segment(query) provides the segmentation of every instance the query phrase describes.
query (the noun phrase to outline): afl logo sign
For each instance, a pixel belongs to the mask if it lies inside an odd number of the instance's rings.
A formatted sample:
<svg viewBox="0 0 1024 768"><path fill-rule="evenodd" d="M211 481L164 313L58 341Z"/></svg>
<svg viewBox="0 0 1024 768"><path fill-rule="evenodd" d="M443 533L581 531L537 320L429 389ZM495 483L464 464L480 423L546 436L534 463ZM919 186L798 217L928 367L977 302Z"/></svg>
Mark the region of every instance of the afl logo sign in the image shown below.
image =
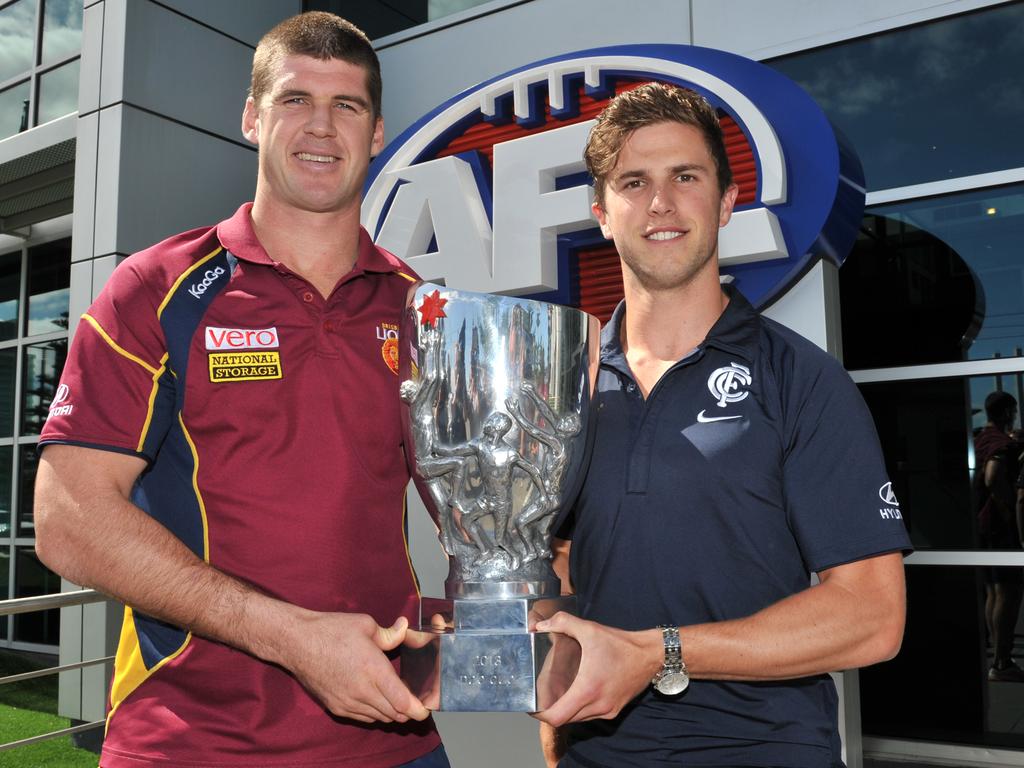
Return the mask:
<svg viewBox="0 0 1024 768"><path fill-rule="evenodd" d="M465 91L419 120L388 146L372 165L362 212L363 223L378 244L410 262L425 280L444 280L450 287L518 295L548 292L545 298L575 304L570 285L588 269L581 252L606 245L589 210L593 195L581 152L594 118L613 95L650 79L674 83L702 92L719 112L740 194L731 222L720 232L720 267L756 306L769 305L821 257L840 263L853 241L860 222L864 199L861 168L853 153L841 145L822 111L796 84L770 68L730 53L690 46L649 45L602 48L571 53L526 66Z"/></svg>

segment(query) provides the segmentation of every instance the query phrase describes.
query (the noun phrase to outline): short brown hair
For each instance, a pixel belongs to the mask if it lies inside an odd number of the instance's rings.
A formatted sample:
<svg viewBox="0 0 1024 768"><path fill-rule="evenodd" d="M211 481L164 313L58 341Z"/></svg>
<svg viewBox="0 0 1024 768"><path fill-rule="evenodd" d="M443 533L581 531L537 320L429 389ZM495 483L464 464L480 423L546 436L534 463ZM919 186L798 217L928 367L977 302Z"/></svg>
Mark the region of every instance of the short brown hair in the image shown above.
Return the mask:
<svg viewBox="0 0 1024 768"><path fill-rule="evenodd" d="M366 34L352 23L334 14L321 11L312 11L293 16L279 23L262 37L254 54L249 95L258 107L261 99L270 89L275 67L282 58L289 55L305 55L321 60L338 59L363 68L366 72L366 82L374 117L381 115L382 84L379 60Z"/></svg>
<svg viewBox="0 0 1024 768"><path fill-rule="evenodd" d="M595 197L598 204L603 205L606 180L616 165L619 153L629 136L637 129L660 122L676 122L696 127L701 131L715 164L720 193L724 193L732 182L732 175L717 113L705 98L691 89L663 83L650 82L619 94L602 111L590 133L584 152L584 159L595 184Z"/></svg>

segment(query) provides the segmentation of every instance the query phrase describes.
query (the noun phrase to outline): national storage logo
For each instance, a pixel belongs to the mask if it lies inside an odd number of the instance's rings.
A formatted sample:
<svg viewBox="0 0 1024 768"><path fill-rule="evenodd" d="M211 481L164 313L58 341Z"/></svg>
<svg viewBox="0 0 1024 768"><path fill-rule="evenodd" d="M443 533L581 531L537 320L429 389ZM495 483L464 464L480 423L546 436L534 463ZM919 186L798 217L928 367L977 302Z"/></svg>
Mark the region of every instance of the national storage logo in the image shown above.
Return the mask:
<svg viewBox="0 0 1024 768"><path fill-rule="evenodd" d="M780 296L821 257L840 265L856 235L864 205L862 172L855 154L841 143L819 107L797 84L766 66L726 52L690 46L644 45L585 50L530 64L463 92L420 119L387 147L372 165L362 212L363 222L378 244L408 261L425 280L440 281L457 288L538 297L578 306L594 305L617 279L618 261L610 244L602 238L590 210L593 194L581 153L594 118L614 94L654 79L699 90L718 109L740 194L731 222L720 232L721 269L756 306L765 307Z"/></svg>

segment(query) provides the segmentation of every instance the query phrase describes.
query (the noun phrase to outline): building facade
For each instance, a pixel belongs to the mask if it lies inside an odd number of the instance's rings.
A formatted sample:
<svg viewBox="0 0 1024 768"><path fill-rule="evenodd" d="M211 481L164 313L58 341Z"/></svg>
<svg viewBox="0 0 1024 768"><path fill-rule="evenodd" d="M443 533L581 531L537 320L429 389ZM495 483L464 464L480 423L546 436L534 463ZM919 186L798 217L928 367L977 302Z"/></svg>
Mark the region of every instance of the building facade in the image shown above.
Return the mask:
<svg viewBox="0 0 1024 768"><path fill-rule="evenodd" d="M903 651L892 662L843 676L845 736L851 766L864 754L942 758L966 765L1024 765L1024 684L987 679L992 651L986 609L992 567L1024 568L1024 551L982 549L972 488L976 476L972 437L985 423L984 398L999 389L1024 400L1024 86L1018 75L1024 55L1024 3L978 0L861 2L781 0L649 0L628 4L604 0L435 0L400 4L330 0L0 0L0 598L56 592L61 582L38 563L32 549L31 493L38 431L56 392L69 334L120 258L171 234L220 220L253 194L257 156L238 130L252 52L262 32L303 7L333 10L360 24L373 38L384 68L384 118L389 140L452 95L524 64L576 50L639 43L690 44L722 49L763 62L803 85L854 147L864 168L868 203L858 240L840 270L821 265L767 311L840 357L859 385L874 414L901 510L917 550L908 560L909 620ZM121 623L118 606L102 604L0 620L0 647L59 651L64 662L108 654ZM535 724L525 716L445 715L438 718L456 765L471 764L482 749L490 766L535 764ZM95 668L61 675L61 711L79 720L102 719L106 671ZM412 514L413 551L425 593L440 594L445 572L428 519ZM1018 658L1024 659L1024 627L1017 623Z"/></svg>

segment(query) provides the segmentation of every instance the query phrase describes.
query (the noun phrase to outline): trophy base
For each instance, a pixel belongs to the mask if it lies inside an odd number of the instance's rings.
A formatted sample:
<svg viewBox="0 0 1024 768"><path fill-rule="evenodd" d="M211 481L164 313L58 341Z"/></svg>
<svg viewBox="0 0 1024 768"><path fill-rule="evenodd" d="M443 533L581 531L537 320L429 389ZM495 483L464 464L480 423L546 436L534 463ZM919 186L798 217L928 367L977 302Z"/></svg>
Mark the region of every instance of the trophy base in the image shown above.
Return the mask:
<svg viewBox="0 0 1024 768"><path fill-rule="evenodd" d="M536 712L547 708L565 693L575 677L579 665L580 647L573 638L555 633L530 631L535 624L559 611L575 612L575 596L545 598L529 597L498 599L421 599L420 631L411 633L401 651L401 678L429 709L440 711Z"/></svg>

